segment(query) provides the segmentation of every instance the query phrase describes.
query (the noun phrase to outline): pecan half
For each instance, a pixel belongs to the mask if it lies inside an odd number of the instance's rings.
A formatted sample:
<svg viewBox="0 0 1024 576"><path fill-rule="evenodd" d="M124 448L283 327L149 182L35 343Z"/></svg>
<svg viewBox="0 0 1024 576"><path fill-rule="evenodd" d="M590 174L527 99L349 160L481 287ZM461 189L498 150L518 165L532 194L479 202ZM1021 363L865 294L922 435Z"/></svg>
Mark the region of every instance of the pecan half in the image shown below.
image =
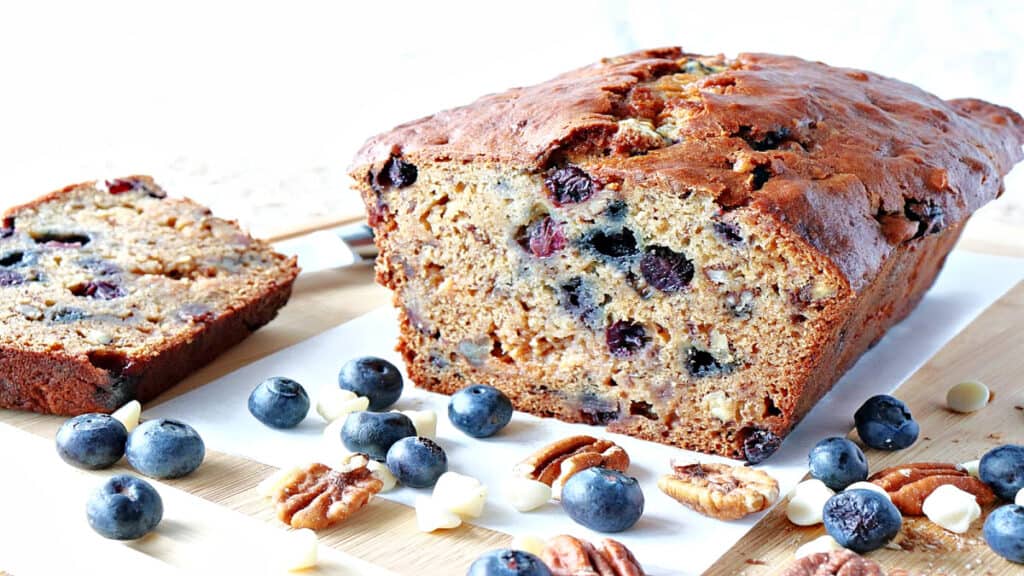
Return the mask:
<svg viewBox="0 0 1024 576"><path fill-rule="evenodd" d="M308 528L317 530L328 527L344 520L367 504L373 495L379 492L383 486L381 481L374 477L366 465L368 460L364 457L352 460L344 470L336 470L317 462L304 468L297 468L281 481L280 486L272 496L279 518L294 528Z"/></svg>
<svg viewBox="0 0 1024 576"><path fill-rule="evenodd" d="M766 509L779 497L778 482L764 471L748 467L714 463L684 465L673 464L673 473L660 477L658 484L659 489L684 505L704 515L724 520L735 520Z"/></svg>
<svg viewBox="0 0 1024 576"><path fill-rule="evenodd" d="M580 435L562 439L546 446L515 466L512 471L517 475L545 483L552 487L552 497L556 500L560 499L561 490L570 477L585 469L598 466L624 472L628 469L630 462L629 456L622 448L610 441L585 435Z"/></svg>
<svg viewBox="0 0 1024 576"><path fill-rule="evenodd" d="M603 539L598 546L568 535L560 535L550 540L541 555L541 559L546 563L553 576L644 576L644 571L632 553L620 542L610 539Z"/></svg>
<svg viewBox="0 0 1024 576"><path fill-rule="evenodd" d="M975 496L979 505L984 507L995 502L996 496L989 487L979 480L953 464L939 463L915 463L883 469L872 475L868 480L883 488L903 515L910 516L923 516L922 506L925 499L939 486L950 484Z"/></svg>
<svg viewBox="0 0 1024 576"><path fill-rule="evenodd" d="M827 553L817 553L806 556L797 560L784 571L780 576L884 576L882 569L876 562L865 558L849 550L844 549Z"/></svg>

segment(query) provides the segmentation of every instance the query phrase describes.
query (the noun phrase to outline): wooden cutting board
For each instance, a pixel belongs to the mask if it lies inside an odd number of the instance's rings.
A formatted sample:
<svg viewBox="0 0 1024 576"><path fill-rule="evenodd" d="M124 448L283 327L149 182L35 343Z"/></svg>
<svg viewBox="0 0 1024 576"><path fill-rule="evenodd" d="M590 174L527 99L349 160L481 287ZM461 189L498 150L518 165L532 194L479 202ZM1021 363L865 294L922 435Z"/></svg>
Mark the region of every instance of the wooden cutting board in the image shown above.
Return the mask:
<svg viewBox="0 0 1024 576"><path fill-rule="evenodd" d="M894 452L865 449L871 471L916 462L963 462L980 458L987 451L1001 444L1024 442L1024 303L1024 283L1020 283L996 302L894 392L895 396L905 401L922 428L918 443L905 450ZM981 537L982 519L975 522L969 532L961 538L944 531L922 518L905 518L900 549L882 549L868 555L890 571L902 569L913 575L1024 575L1024 566L1008 563L990 551ZM825 533L821 526L803 528L792 524L784 517L785 502L769 514L705 574L727 576L767 576L779 573L799 545ZM957 414L945 408L945 392L951 386L966 379L977 379L989 385L994 397L988 406L972 414ZM836 417L852 419L852 415L843 414Z"/></svg>
<svg viewBox="0 0 1024 576"><path fill-rule="evenodd" d="M1020 429L1024 413L1013 407L1024 404L1024 389L1019 375L1024 373L1024 348L1019 327L1024 325L1024 282L986 311L895 393L908 402L922 426L922 440L911 449L894 454L868 453L873 469L896 462L931 460L959 461L976 458L992 446L1009 441L1023 442ZM366 509L342 525L321 533L321 543L401 574L464 574L468 565L483 551L509 545L511 536L468 525L445 533L423 534L416 529L413 510L379 498ZM157 400L161 402L390 301L390 294L372 283L372 271L366 266L302 276L297 283L293 299L277 320ZM222 507L280 527L272 512L252 489L273 470L267 466L230 455L210 452L204 465L189 478L166 482L171 486ZM770 514L710 570L709 574L775 574L799 543L818 534L814 529L797 529L788 525L779 509ZM1019 574L1021 569L996 558L982 545L966 545L954 551L935 552L935 542L916 542L911 551L881 551L874 555L888 566L902 567L914 574L957 574L966 563L986 567L979 574ZM968 416L952 415L941 406L947 386L967 377L982 379L996 391L996 401L979 413ZM60 418L0 410L0 421L50 440L61 422ZM200 553L187 541L172 541L155 553L155 558L172 566L188 565L181 560ZM220 520L203 506L193 506L198 512L188 520L199 529L216 529ZM79 473L65 466L68 479ZM0 570L6 567L0 554Z"/></svg>

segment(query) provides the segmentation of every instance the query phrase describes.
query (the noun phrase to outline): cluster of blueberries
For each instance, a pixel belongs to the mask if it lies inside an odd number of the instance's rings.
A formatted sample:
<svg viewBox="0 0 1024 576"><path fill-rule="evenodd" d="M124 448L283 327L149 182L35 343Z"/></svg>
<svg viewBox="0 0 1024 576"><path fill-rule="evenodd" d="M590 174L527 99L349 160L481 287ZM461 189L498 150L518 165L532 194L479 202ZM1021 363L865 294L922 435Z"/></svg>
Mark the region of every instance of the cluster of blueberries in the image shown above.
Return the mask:
<svg viewBox="0 0 1024 576"><path fill-rule="evenodd" d="M893 539L901 528L902 520L899 511L889 499L875 491L858 489L843 491L848 485L868 479L868 465L864 454L854 442L842 437L831 437L818 442L809 453L810 474L838 493L825 504L823 515L826 531L843 547L862 553L877 549ZM869 447L888 451L908 448L918 439L919 427L905 404L892 396L878 395L870 398L856 412L854 418L859 437ZM1024 488L1024 446L1004 445L989 451L980 461L979 476L1001 499L1012 502L1018 491ZM1010 504L994 510L985 521L983 532L987 543L997 554L1013 562L1024 563L1024 507Z"/></svg>
<svg viewBox="0 0 1024 576"><path fill-rule="evenodd" d="M341 438L346 448L385 463L397 480L413 488L430 488L447 469L447 457L443 448L432 439L418 436L412 419L398 412L384 412L400 398L403 388L403 378L396 366L386 360L375 357L360 357L347 362L339 373L338 384L341 389L350 391L369 400L368 410L355 412L347 416L341 431ZM493 436L509 423L513 411L511 401L500 391L490 386L476 385L467 388L452 396L448 411L452 424L468 435L477 438ZM249 396L248 405L250 414L269 427L283 429L296 427L306 416L310 408L309 396L300 384L290 379L275 376L260 383Z"/></svg>
<svg viewBox="0 0 1024 576"><path fill-rule="evenodd" d="M111 467L124 456L134 469L147 476L160 479L178 478L189 474L199 467L205 456L205 445L195 429L181 421L161 419L144 422L129 433L122 422L106 414L90 413L69 419L59 429L56 436L57 453L66 463L82 469L97 470ZM139 538L153 530L163 517L162 501L154 486L142 479L126 473L112 477L90 496L86 508L88 522L95 531L108 539L131 540Z"/></svg>
<svg viewBox="0 0 1024 576"><path fill-rule="evenodd" d="M443 448L431 439L417 436L414 424L406 415L396 412L384 412L400 398L403 388L403 379L398 369L388 361L373 356L352 359L342 367L338 379L339 387L369 399L369 410L349 413L341 429L341 440L348 449L384 463L400 483L413 488L430 488L447 469L447 457ZM601 468L590 468L572 476L563 488L561 502L568 516L581 525L600 532L620 532L634 525L643 513L644 497L637 480L618 471ZM475 439L494 436L510 422L513 411L512 403L506 395L494 387L478 384L468 386L451 396L447 411L449 419L455 428ZM290 379L275 377L263 381L250 395L248 404L250 413L267 426L275 428L293 428L309 414L310 397L300 384ZM550 574L542 561L526 552L510 550L495 550L484 555L473 564L470 574L475 576L513 574L527 576L544 576Z"/></svg>
<svg viewBox="0 0 1024 576"><path fill-rule="evenodd" d="M347 362L339 372L338 387L369 399L369 409L347 415L340 436L346 448L382 462L401 483L414 488L430 488L447 469L447 457L443 448L430 438L418 437L412 419L398 412L384 412L402 396L403 378L395 365L377 357L362 357ZM129 434L121 422L105 414L86 414L66 421L56 436L58 454L68 463L84 469L108 468L126 455L130 465L143 474L156 478L177 478L195 471L205 456L204 444L194 429L181 422L163 419L144 422ZM868 463L859 446L844 437L822 439L809 453L810 474L837 492L826 504L822 514L827 532L842 546L860 553L875 550L888 542L901 530L902 516L889 499L873 490L842 490L868 477ZM644 510L644 496L636 479L617 471L592 467L572 476L562 490L562 508L575 522L598 532L620 532L636 524ZM106 538L126 540L143 536L158 525L163 511L160 496L148 481L129 475L115 475L87 501L89 525ZM859 437L869 447L882 450L900 450L915 444L920 431L905 403L885 394L869 398L853 415ZM471 385L451 396L447 414L455 428L476 439L494 436L510 422L513 410L510 400L498 389L485 385ZM248 407L253 416L270 428L295 428L308 414L311 400L302 386L291 379L276 377L261 382L249 396ZM979 477L1003 500L1012 501L1024 485L1024 445L1003 445L988 452L980 461ZM1024 507L1010 503L993 511L984 524L984 537L993 551L1012 562L1024 563ZM538 557L523 551L503 549L484 554L470 567L469 576L550 576L550 571Z"/></svg>

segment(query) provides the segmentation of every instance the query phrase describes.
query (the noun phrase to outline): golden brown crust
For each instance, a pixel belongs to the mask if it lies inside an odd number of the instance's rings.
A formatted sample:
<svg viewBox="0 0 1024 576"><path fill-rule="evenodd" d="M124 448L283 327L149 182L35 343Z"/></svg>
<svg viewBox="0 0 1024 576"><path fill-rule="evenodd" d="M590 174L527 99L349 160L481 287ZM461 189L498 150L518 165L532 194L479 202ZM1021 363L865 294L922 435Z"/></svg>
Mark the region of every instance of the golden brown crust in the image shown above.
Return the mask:
<svg viewBox="0 0 1024 576"><path fill-rule="evenodd" d="M960 224L975 210L1001 193L1001 176L1023 157L1024 118L1010 109L971 99L944 101L909 84L868 72L831 67L793 57L764 54L740 54L723 72L706 77L699 86L699 101L669 145L638 156L615 154L591 156L600 177L661 184L676 191L697 188L710 190L724 207L750 205L792 230L833 261L857 291L871 281L894 247L880 231L878 218L908 220L908 202L922 202L941 217L946 227ZM413 163L467 161L504 162L539 172L551 167L553 160L598 148L614 139L621 119L657 115L640 105L653 99L662 117L672 95L658 97L650 83L682 71L692 56L675 47L627 54L567 73L542 84L487 96L471 104L405 124L369 140L354 158L352 176L360 181L394 155L407 156ZM773 177L759 190L750 190L749 173L736 171L736 161L749 154L754 164L770 167Z"/></svg>
<svg viewBox="0 0 1024 576"><path fill-rule="evenodd" d="M4 220L13 232L0 240L0 257L32 255L30 263L8 268L33 280L0 288L7 298L0 311L0 407L64 415L112 411L132 399L149 401L274 318L288 300L298 269L294 259L274 254L267 245L242 233L235 224L211 217L208 210L186 200L164 199L164 192L147 176L133 176L107 182L73 185L4 212ZM200 252L220 248L223 252L206 256L223 258L231 273L217 270L218 263L204 264L203 255L184 254L190 241L183 237L178 245L162 242L147 248L147 236L158 240L175 220L183 227L172 235L207 234L193 246ZM51 246L32 241L34 235L53 227L87 233L91 240L82 246ZM99 202L88 224L75 214L92 200L111 193L110 186L126 188L112 195L117 202ZM81 293L79 280L103 282L100 289L116 290L109 301ZM56 322L48 313L62 307L81 313L81 320ZM136 211L130 225L113 226L104 222L117 222ZM146 266L178 266L151 273ZM163 277L182 274L182 278L169 281Z"/></svg>

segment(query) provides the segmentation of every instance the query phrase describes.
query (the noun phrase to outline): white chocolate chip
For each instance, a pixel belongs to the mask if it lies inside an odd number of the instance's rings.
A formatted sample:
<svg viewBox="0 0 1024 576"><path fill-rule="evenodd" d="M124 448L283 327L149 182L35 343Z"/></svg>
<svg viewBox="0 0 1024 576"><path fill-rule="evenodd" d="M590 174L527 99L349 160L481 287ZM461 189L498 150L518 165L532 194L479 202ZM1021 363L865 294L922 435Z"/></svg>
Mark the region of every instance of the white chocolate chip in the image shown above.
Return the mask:
<svg viewBox="0 0 1024 576"><path fill-rule="evenodd" d="M819 280L814 282L811 289L811 299L816 302L833 297L836 293L836 288L823 280Z"/></svg>
<svg viewBox="0 0 1024 576"><path fill-rule="evenodd" d="M470 517L474 518L479 517L482 512L487 496L487 488L475 478L453 472L445 472L438 479L433 490L432 499L446 510L454 513L464 518Z"/></svg>
<svg viewBox="0 0 1024 576"><path fill-rule="evenodd" d="M462 521L459 516L449 511L429 497L424 495L418 495L415 501L415 507L418 529L423 532L432 532L439 529L448 529L455 528L461 525Z"/></svg>
<svg viewBox="0 0 1024 576"><path fill-rule="evenodd" d="M510 546L514 550L519 550L527 552L539 557L546 548L546 542L540 537L530 534L514 536Z"/></svg>
<svg viewBox="0 0 1024 576"><path fill-rule="evenodd" d="M397 480L385 464L368 458L366 454L348 452L335 461L339 464L332 467L340 471L347 472L364 466L370 471L371 475L382 482L382 487L380 492L387 492L394 489L397 484Z"/></svg>
<svg viewBox="0 0 1024 576"><path fill-rule="evenodd" d="M96 345L104 346L113 343L114 337L108 332L94 329L86 332L85 337L86 341Z"/></svg>
<svg viewBox="0 0 1024 576"><path fill-rule="evenodd" d="M706 395L703 400L706 408L709 413L716 418L724 422L736 421L737 417L737 404L736 400L728 397L724 391L715 391Z"/></svg>
<svg viewBox="0 0 1024 576"><path fill-rule="evenodd" d="M298 466L293 466L280 469L273 473L258 484L255 489L258 495L264 498L270 498L286 485L290 477L297 473L301 472L302 468Z"/></svg>
<svg viewBox="0 0 1024 576"><path fill-rule="evenodd" d="M369 460L366 465L372 476L376 478L382 482L383 486L380 491L382 493L387 492L394 489L397 484L397 480L385 464L382 463L375 460Z"/></svg>
<svg viewBox="0 0 1024 576"><path fill-rule="evenodd" d="M407 410L403 411L393 410L393 412L399 412L407 416L412 422L416 430L417 436L432 439L436 439L437 414L436 411L430 410L416 411L418 410Z"/></svg>
<svg viewBox="0 0 1024 576"><path fill-rule="evenodd" d="M552 497L552 488L543 482L521 477L511 477L503 485L503 497L512 507L521 512L531 511L540 507L547 503Z"/></svg>
<svg viewBox="0 0 1024 576"><path fill-rule="evenodd" d="M741 173L748 173L753 170L754 164L751 155L741 153L734 162L732 169L734 172Z"/></svg>
<svg viewBox="0 0 1024 576"><path fill-rule="evenodd" d="M937 487L924 501L922 507L924 513L932 522L949 531L961 534L967 531L971 523L981 516L981 509L976 500L975 496L952 485L948 484Z"/></svg>
<svg viewBox="0 0 1024 576"><path fill-rule="evenodd" d="M125 427L129 434L138 426L141 412L141 404L136 400L132 400L119 408L111 414L111 417L121 422Z"/></svg>
<svg viewBox="0 0 1024 576"><path fill-rule="evenodd" d="M891 501L891 496L880 486L871 482L863 481L859 481L851 484L844 489L844 491L859 489L873 491L883 495Z"/></svg>
<svg viewBox="0 0 1024 576"><path fill-rule="evenodd" d="M957 468L966 472L971 476L977 478L979 477L980 459L965 462L957 465Z"/></svg>
<svg viewBox="0 0 1024 576"><path fill-rule="evenodd" d="M841 550L844 548L831 536L826 534L809 541L798 547L794 554L795 558L802 558L817 553L828 553L828 552Z"/></svg>
<svg viewBox="0 0 1024 576"><path fill-rule="evenodd" d="M946 399L947 406L953 411L961 413L968 413L976 411L982 408L989 402L990 396L990 391L986 385L976 380L971 380L958 383L947 390Z"/></svg>
<svg viewBox="0 0 1024 576"><path fill-rule="evenodd" d="M328 423L332 423L340 419L343 421L346 416L352 412L365 411L369 406L369 398L358 396L351 391L342 389L333 384L328 384L320 388L316 408L317 413Z"/></svg>
<svg viewBox="0 0 1024 576"><path fill-rule="evenodd" d="M1024 487L1017 492L1014 501L1014 503L1019 506L1024 506Z"/></svg>
<svg viewBox="0 0 1024 576"><path fill-rule="evenodd" d="M284 544L281 548L283 568L288 571L298 571L305 570L315 567L318 561L318 537L312 529L300 529L287 532Z"/></svg>
<svg viewBox="0 0 1024 576"><path fill-rule="evenodd" d="M708 269L706 272L708 279L717 284L726 284L729 280L729 273L723 270L713 269Z"/></svg>
<svg viewBox="0 0 1024 576"><path fill-rule="evenodd" d="M794 489L786 510L787 518L794 524L802 526L809 526L821 523L823 519L823 509L825 504L835 493L819 479L808 479L798 484Z"/></svg>
<svg viewBox="0 0 1024 576"><path fill-rule="evenodd" d="M333 468L344 473L347 473L363 467L368 467L370 460L366 454L356 452L358 453L348 453L341 458L337 466L330 466Z"/></svg>

